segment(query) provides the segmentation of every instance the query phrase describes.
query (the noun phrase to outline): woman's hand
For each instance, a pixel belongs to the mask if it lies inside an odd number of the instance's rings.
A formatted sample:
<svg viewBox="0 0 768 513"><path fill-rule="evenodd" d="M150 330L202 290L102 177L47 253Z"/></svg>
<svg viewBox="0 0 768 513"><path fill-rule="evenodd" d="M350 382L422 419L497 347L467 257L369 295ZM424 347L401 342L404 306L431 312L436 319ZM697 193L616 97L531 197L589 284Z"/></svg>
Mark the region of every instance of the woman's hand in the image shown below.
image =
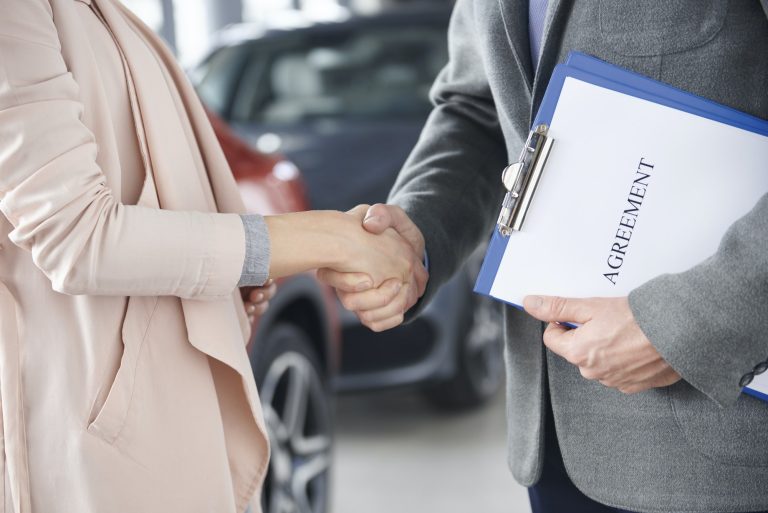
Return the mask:
<svg viewBox="0 0 768 513"><path fill-rule="evenodd" d="M348 309L354 312L364 325L377 332L395 327L404 321L405 314L425 292L428 276L422 264L422 260L414 265L414 272L407 286L397 288L400 284L391 280L376 288L366 288L372 281L367 275L354 273L342 273L327 268L318 270L318 279L335 288L341 303ZM362 223L365 230L376 235L390 228L395 229L410 245L413 252L412 259L422 259L425 254L425 241L422 233L401 208L393 205L378 204L368 208L362 205L352 210L350 214L364 217Z"/></svg>
<svg viewBox="0 0 768 513"><path fill-rule="evenodd" d="M269 302L275 295L277 290L277 286L273 280L269 279L263 286L257 287L245 287L241 288L241 292L250 324L254 323L256 318L264 314L268 310Z"/></svg>
<svg viewBox="0 0 768 513"><path fill-rule="evenodd" d="M265 217L270 239L270 277L277 278L314 269L327 268L346 273L353 273L359 280L356 290L365 290L371 287L377 287L388 280L393 280L393 286L406 284L412 279L413 273L426 273L421 261L423 255L416 255L411 245L393 229L388 229L378 235L367 232L361 224L368 206L360 206L347 213L331 211L311 211Z"/></svg>
<svg viewBox="0 0 768 513"><path fill-rule="evenodd" d="M390 228L384 230L379 234L372 234L363 228L363 220L369 208L369 205L359 205L346 213L351 223L346 223L341 232L348 238L341 248L340 260L336 265L326 267L339 272L350 273L348 277L356 281L356 290L365 290L382 285L385 281L397 293L401 285L409 283L414 275L427 274L422 264L422 256L416 254L411 244L395 230Z"/></svg>

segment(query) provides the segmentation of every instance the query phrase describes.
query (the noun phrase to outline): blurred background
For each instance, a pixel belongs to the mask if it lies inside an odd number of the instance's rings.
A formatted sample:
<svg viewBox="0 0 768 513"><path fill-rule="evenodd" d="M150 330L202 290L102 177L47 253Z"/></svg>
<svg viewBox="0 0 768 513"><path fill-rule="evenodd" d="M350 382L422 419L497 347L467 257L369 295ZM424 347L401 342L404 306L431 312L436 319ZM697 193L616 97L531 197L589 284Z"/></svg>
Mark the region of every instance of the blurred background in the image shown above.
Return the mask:
<svg viewBox="0 0 768 513"><path fill-rule="evenodd" d="M471 292L484 250L480 249L441 291L417 321L378 335L361 326L311 274L283 279L267 313L255 323L249 350L253 371L260 388L273 454L262 502L266 513L488 512L529 513L526 490L515 483L506 467L501 311L496 304ZM446 35L452 5L451 1L339 0L121 0L167 41L188 73L207 109L249 211L268 215L306 209L346 210L358 204L383 202L430 112L428 90L448 58Z"/></svg>

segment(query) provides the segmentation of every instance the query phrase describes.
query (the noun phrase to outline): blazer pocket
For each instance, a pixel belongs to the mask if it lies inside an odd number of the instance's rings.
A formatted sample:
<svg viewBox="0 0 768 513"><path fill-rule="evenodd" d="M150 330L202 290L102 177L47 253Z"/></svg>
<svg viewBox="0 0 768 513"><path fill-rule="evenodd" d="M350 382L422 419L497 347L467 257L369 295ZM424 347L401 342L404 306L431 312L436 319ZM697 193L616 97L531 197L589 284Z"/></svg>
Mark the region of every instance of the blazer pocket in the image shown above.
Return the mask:
<svg viewBox="0 0 768 513"><path fill-rule="evenodd" d="M601 0L599 18L601 36L608 49L625 56L656 56L686 51L703 45L714 39L724 26L729 3L721 0L692 0L671 2L667 0Z"/></svg>
<svg viewBox="0 0 768 513"><path fill-rule="evenodd" d="M768 404L743 393L734 405L727 408L722 408L684 381L670 387L671 404L678 424L690 447L712 460L723 464L753 467L768 467L768 445L765 440L765 434L768 427Z"/></svg>
<svg viewBox="0 0 768 513"><path fill-rule="evenodd" d="M98 394L91 411L90 422L87 427L87 431L109 443L113 444L119 436L125 424L130 408L134 390L136 373L145 339L157 306L158 297L130 297L128 303L126 313L122 328L123 352L119 366L112 382L105 395L102 391Z"/></svg>

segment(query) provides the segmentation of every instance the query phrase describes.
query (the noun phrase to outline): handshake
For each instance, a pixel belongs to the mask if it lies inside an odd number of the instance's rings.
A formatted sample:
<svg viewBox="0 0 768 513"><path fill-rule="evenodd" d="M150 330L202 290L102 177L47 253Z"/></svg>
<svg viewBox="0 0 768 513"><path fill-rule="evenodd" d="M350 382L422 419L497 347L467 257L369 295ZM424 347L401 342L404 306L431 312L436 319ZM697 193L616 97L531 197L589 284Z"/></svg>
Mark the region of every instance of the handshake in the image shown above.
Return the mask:
<svg viewBox="0 0 768 513"><path fill-rule="evenodd" d="M348 234L350 242L340 249L341 264L318 269L318 278L335 289L344 307L356 314L361 322L371 330L378 332L396 327L403 322L405 313L413 306L424 293L428 278L428 273L424 266L425 244L422 233L401 208L393 205L377 204L372 206L360 205L345 213L361 230L351 229Z"/></svg>
<svg viewBox="0 0 768 513"><path fill-rule="evenodd" d="M403 322L405 312L413 306L424 293L428 277L423 261L426 247L422 233L400 207L381 204L372 206L360 205L345 213L334 211L308 211L264 217L269 235L269 275L272 279L317 269L320 280L335 288L343 306L357 314L362 323L374 331L381 331L395 327ZM243 290L247 313L254 317L264 310L276 288L269 282L263 286Z"/></svg>

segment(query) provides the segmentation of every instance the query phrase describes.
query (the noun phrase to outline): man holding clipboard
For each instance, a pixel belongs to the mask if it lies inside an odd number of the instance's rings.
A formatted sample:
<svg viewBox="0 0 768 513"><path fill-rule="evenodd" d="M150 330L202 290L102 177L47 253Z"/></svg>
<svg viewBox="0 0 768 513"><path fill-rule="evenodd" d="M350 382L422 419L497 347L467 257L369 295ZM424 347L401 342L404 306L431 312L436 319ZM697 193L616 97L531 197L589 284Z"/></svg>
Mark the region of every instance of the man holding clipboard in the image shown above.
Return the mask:
<svg viewBox="0 0 768 513"><path fill-rule="evenodd" d="M527 314L508 307L505 312L509 447L509 464L516 480L529 488L533 512L670 512L711 513L768 511L768 403L740 393L743 387L768 369L768 197L764 196L727 231L714 255L686 272L656 277L621 298L574 299L535 296L525 299ZM372 232L393 226L419 251L426 250L430 274L427 284L415 280L392 299L383 291L354 292L355 277L322 271L321 276L339 289L340 299L374 330L386 329L415 314L487 236L496 219L504 191L498 173L521 151L553 70L572 51L582 52L760 118L768 120L768 1L746 0L620 0L585 2L562 0L458 0L449 34L450 61L433 88L434 110L391 195L390 204L373 206L365 223ZM559 322L578 323L578 329L568 329ZM590 163L575 162L574 174Z"/></svg>

